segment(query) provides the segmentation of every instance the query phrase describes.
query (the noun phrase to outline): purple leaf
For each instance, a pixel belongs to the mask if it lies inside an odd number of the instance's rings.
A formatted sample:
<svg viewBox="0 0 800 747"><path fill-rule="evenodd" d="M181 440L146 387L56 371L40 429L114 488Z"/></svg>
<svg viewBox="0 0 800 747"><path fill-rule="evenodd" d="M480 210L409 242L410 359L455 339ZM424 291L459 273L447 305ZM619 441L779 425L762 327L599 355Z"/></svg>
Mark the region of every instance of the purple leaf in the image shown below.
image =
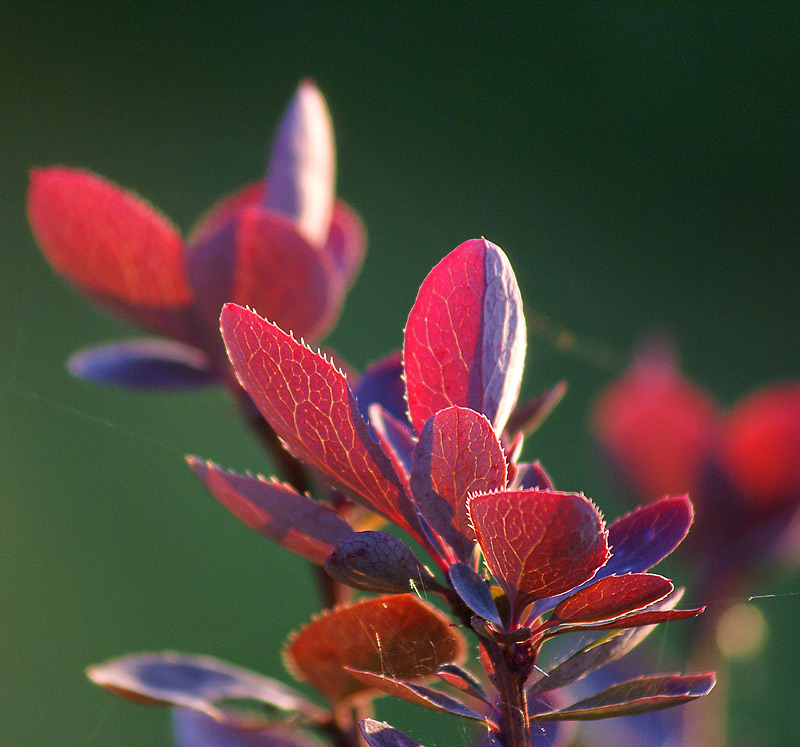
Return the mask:
<svg viewBox="0 0 800 747"><path fill-rule="evenodd" d="M535 431L552 411L561 400L566 392L567 388L566 382L561 381L554 386L515 408L509 417L506 427L506 433L513 435L520 432L525 437Z"/></svg>
<svg viewBox="0 0 800 747"><path fill-rule="evenodd" d="M468 509L489 570L505 591L512 605L512 624L530 602L563 593L590 579L609 557L605 527L601 516L590 500L580 494L532 490L521 490L479 494L469 497Z"/></svg>
<svg viewBox="0 0 800 747"><path fill-rule="evenodd" d="M361 721L360 724L361 731L365 740L370 747L423 747L422 745L395 729L385 722L380 722L369 718Z"/></svg>
<svg viewBox="0 0 800 747"><path fill-rule="evenodd" d="M411 490L408 481L413 461L413 453L417 442L410 429L403 421L398 420L377 403L373 403L369 409L369 421L371 430L382 449L390 459L398 474L403 480L404 485L409 492Z"/></svg>
<svg viewBox="0 0 800 747"><path fill-rule="evenodd" d="M355 533L341 541L326 559L324 565L326 571L335 579L354 588L380 593L402 593L440 586L426 567L422 565L405 543L392 535L378 531L364 531Z"/></svg>
<svg viewBox="0 0 800 747"><path fill-rule="evenodd" d="M265 720L255 716L238 716L226 711L224 721L219 721L203 713L184 708L175 708L172 712L172 731L176 747L321 747L322 743L303 732L283 725L261 724Z"/></svg>
<svg viewBox="0 0 800 747"><path fill-rule="evenodd" d="M463 563L455 563L448 569L448 574L454 589L465 604L479 616L494 623L500 627L504 627L498 612L488 584L470 567Z"/></svg>
<svg viewBox="0 0 800 747"><path fill-rule="evenodd" d="M364 418L368 418L370 405L376 403L398 420L409 424L407 418L407 409L405 401L405 386L402 378L403 372L402 353L397 351L367 367L354 390L359 410Z"/></svg>
<svg viewBox="0 0 800 747"><path fill-rule="evenodd" d="M487 723L487 718L481 715L458 700L442 692L426 686L400 680L367 671L361 671L348 668L349 673L367 685L404 700L433 710Z"/></svg>
<svg viewBox="0 0 800 747"><path fill-rule="evenodd" d="M335 151L332 122L323 96L311 81L304 81L300 85L279 126L269 161L268 186L266 207L286 214L295 221L299 229L313 245L323 246L328 236L334 202L335 164Z"/></svg>
<svg viewBox="0 0 800 747"><path fill-rule="evenodd" d="M657 675L639 678L615 685L575 703L569 707L532 716L532 720L589 720L632 715L643 713L682 704L707 694L714 687L715 678L713 673L690 675Z"/></svg>
<svg viewBox="0 0 800 747"><path fill-rule="evenodd" d="M472 557L475 543L475 534L468 521L466 507L467 496L472 493L482 493L503 489L506 483L506 461L504 452L486 416L466 408L454 406L439 411L428 420L422 430L414 454L410 481L412 493L421 513L432 527L450 546L459 560L467 561Z"/></svg>
<svg viewBox="0 0 800 747"><path fill-rule="evenodd" d="M517 470L514 478L509 487L514 490L529 489L535 489L547 491L553 491L554 487L552 481L538 461L531 463L520 463L516 465Z"/></svg>
<svg viewBox="0 0 800 747"><path fill-rule="evenodd" d="M437 669L436 674L443 680L452 686L471 696L490 704L491 701L480 681L468 670L461 666L453 663L448 663Z"/></svg>
<svg viewBox="0 0 800 747"><path fill-rule="evenodd" d="M143 703L179 706L199 711L221 720L225 714L213 704L219 700L241 699L255 700L283 711L297 711L315 719L325 716L323 711L292 689L275 680L211 657L187 655L171 652L135 654L108 661L88 668L87 675L94 683L117 695Z"/></svg>
<svg viewBox="0 0 800 747"><path fill-rule="evenodd" d="M97 383L108 384L143 390L166 390L198 387L214 383L216 378L209 368L206 354L196 348L171 340L152 338L113 343L85 349L71 356L67 364L68 371L76 378Z"/></svg>
<svg viewBox="0 0 800 747"><path fill-rule="evenodd" d="M520 296L513 270L501 249L485 239L464 242L436 265L422 284L405 328L404 361L409 412L413 426L419 432L427 420L438 411L452 405L468 407L487 416L497 433L501 433L518 394L524 364L526 341L525 324Z"/></svg>
<svg viewBox="0 0 800 747"><path fill-rule="evenodd" d="M337 544L354 533L349 525L330 508L306 496L300 494L290 486L276 481L240 475L223 469L212 463L193 457L187 457L188 464L220 503L248 526L273 541L321 566Z"/></svg>

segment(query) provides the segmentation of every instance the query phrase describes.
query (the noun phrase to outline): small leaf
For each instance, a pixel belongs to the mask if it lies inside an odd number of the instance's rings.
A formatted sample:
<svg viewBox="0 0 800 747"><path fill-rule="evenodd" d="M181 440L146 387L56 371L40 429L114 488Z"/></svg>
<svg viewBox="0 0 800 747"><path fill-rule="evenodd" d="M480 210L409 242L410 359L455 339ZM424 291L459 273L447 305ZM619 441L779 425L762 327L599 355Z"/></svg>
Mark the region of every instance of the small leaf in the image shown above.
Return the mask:
<svg viewBox="0 0 800 747"><path fill-rule="evenodd" d="M405 329L404 362L409 412L413 426L418 433L430 417L440 410L453 405L468 407L487 416L497 433L501 432L518 395L524 363L526 342L525 323L519 291L512 268L501 249L485 239L464 242L436 265L422 284Z"/></svg>
<svg viewBox="0 0 800 747"><path fill-rule="evenodd" d="M395 729L385 722L380 722L369 718L361 721L360 724L361 731L365 740L370 747L423 747L422 745Z"/></svg>
<svg viewBox="0 0 800 747"><path fill-rule="evenodd" d="M530 696L556 689L569 684L602 667L619 659L635 648L655 629L657 625L650 625L631 628L613 633L591 643L573 654L548 672L528 689ZM684 592L682 588L676 590L665 599L655 604L653 611L665 611L672 610L680 600Z"/></svg>
<svg viewBox="0 0 800 747"><path fill-rule="evenodd" d="M443 680L452 686L472 696L491 705L491 700L487 694L482 684L470 671L459 665L451 663L448 663L437 669L436 674Z"/></svg>
<svg viewBox="0 0 800 747"><path fill-rule="evenodd" d="M189 233L188 244L190 246L199 242L225 224L229 224L234 217L247 205L258 205L264 201L266 190L266 183L262 181L250 183L240 188L235 192L222 198L205 213L196 223Z"/></svg>
<svg viewBox="0 0 800 747"><path fill-rule="evenodd" d="M715 678L713 673L692 675L657 675L639 678L612 686L590 697L577 702L569 707L532 716L532 720L590 720L633 715L652 711L679 705L707 694L714 687Z"/></svg>
<svg viewBox="0 0 800 747"><path fill-rule="evenodd" d="M515 408L509 417L506 429L508 434L521 433L524 437L535 431L552 411L565 395L567 388L566 382L561 381L554 386Z"/></svg>
<svg viewBox="0 0 800 747"><path fill-rule="evenodd" d="M590 623L610 620L643 608L665 597L673 591L673 585L669 580L659 575L642 573L606 577L576 592L556 606L547 622L548 627L563 623Z"/></svg>
<svg viewBox="0 0 800 747"><path fill-rule="evenodd" d="M552 481L539 462L537 461L533 463L517 463L517 471L515 476L509 487L514 490L527 489L534 489L553 492L554 488Z"/></svg>
<svg viewBox="0 0 800 747"><path fill-rule="evenodd" d="M335 150L332 121L325 101L321 93L311 81L306 80L301 83L281 121L269 160L268 189L265 206L288 215L313 245L322 246L328 237L334 201L335 163Z"/></svg>
<svg viewBox="0 0 800 747"><path fill-rule="evenodd" d="M467 706L459 700L442 692L426 686L404 681L367 671L360 671L348 668L349 673L370 687L384 692L409 702L435 711L472 719L486 723L487 719Z"/></svg>
<svg viewBox="0 0 800 747"><path fill-rule="evenodd" d="M220 503L248 526L273 541L321 566L337 544L354 533L349 525L330 508L306 496L300 494L290 486L276 481L240 475L223 469L212 463L191 456L187 458L188 464Z"/></svg>
<svg viewBox="0 0 800 747"><path fill-rule="evenodd" d="M397 419L388 412L378 403L372 403L369 409L369 422L372 433L391 462L402 481L406 492L410 493L409 475L413 461L413 453L416 446L416 440L411 431L409 426Z"/></svg>
<svg viewBox="0 0 800 747"><path fill-rule="evenodd" d="M501 620L490 589L486 581L482 578L470 567L464 563L455 563L448 569L448 574L454 589L465 604L479 616L494 623L500 627L504 627Z"/></svg>
<svg viewBox="0 0 800 747"><path fill-rule="evenodd" d="M432 676L438 667L445 663L463 660L466 650L465 641L443 613L413 595L403 594L366 599L325 612L294 634L290 639L285 654L287 667L300 679L308 682L334 703L372 689L344 668L382 673L405 679L418 679Z"/></svg>
<svg viewBox="0 0 800 747"><path fill-rule="evenodd" d="M221 317L223 338L238 378L264 417L294 454L316 468L347 493L418 537L416 514L390 462L370 436L343 374L330 362L274 325L262 319L252 312L232 304L226 304Z"/></svg>
<svg viewBox="0 0 800 747"><path fill-rule="evenodd" d="M475 534L467 519L466 503L469 493L484 493L504 488L506 483L506 459L500 442L486 417L470 409L454 406L439 411L427 421L422 429L414 454L410 482L412 493L421 513L432 527L450 546L459 560L468 562L474 552Z"/></svg>
<svg viewBox="0 0 800 747"><path fill-rule="evenodd" d="M647 610L630 614L603 623L577 625L563 628L560 632L571 632L575 630L583 631L613 629L620 629L648 625L652 625L684 619L702 614L705 610L705 606L699 608L676 610Z"/></svg>
<svg viewBox="0 0 800 747"><path fill-rule="evenodd" d="M366 231L358 215L340 200L335 202L328 237L323 251L330 261L336 275L339 294L344 294L352 284L362 266L366 248Z"/></svg>
<svg viewBox="0 0 800 747"><path fill-rule="evenodd" d="M132 340L88 348L72 355L68 361L67 367L71 375L82 380L143 390L167 390L199 387L215 382L216 378L209 368L206 354L202 351L176 341L152 338Z"/></svg>
<svg viewBox="0 0 800 747"><path fill-rule="evenodd" d="M322 743L298 729L278 724L271 724L265 719L251 715L243 716L225 710L223 720L219 721L203 713L184 708L174 708L172 712L172 731L176 747L321 747Z"/></svg>
<svg viewBox="0 0 800 747"><path fill-rule="evenodd" d="M57 271L86 291L120 301L131 306L155 309L174 309L188 307L193 295L186 281L183 262L183 240L175 228L141 198L89 172L61 167L32 170L28 202L28 215L34 234L46 257Z"/></svg>
<svg viewBox="0 0 800 747"><path fill-rule="evenodd" d="M693 509L688 496L665 497L635 510L613 522L608 529L612 556L600 572L598 576L620 575L626 573L636 573L648 570L673 551L687 535L693 519Z"/></svg>
<svg viewBox="0 0 800 747"><path fill-rule="evenodd" d="M181 706L205 713L214 718L223 719L223 712L213 704L219 700L239 699L256 700L279 710L301 712L315 719L324 716L324 712L292 689L275 680L211 657L187 655L171 652L135 654L108 661L88 668L87 675L94 683L119 696L148 704Z"/></svg>
<svg viewBox="0 0 800 747"><path fill-rule="evenodd" d="M354 392L360 413L364 419L368 419L370 405L376 403L398 420L408 423L406 414L405 387L402 377L403 373L402 353L398 351L368 366L360 378Z"/></svg>
<svg viewBox="0 0 800 747"><path fill-rule="evenodd" d="M336 580L355 588L380 593L406 593L440 586L427 568L421 564L408 546L399 539L387 533L378 531L366 531L355 533L341 541L326 559L324 565L326 571Z"/></svg>
<svg viewBox="0 0 800 747"><path fill-rule="evenodd" d="M550 491L522 490L479 494L469 497L468 509L488 567L507 595L512 604L512 624L530 602L565 592L590 579L608 558L608 548L604 523L595 506L583 495Z"/></svg>

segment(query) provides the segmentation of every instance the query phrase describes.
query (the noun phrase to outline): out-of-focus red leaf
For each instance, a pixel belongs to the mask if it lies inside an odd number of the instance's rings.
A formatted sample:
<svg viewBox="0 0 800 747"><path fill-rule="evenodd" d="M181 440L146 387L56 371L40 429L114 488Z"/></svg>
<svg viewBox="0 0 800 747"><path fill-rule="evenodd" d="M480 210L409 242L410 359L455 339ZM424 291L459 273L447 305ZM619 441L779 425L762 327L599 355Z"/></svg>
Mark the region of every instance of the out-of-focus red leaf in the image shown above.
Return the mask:
<svg viewBox="0 0 800 747"><path fill-rule="evenodd" d="M432 710L475 720L486 723L486 718L469 707L459 700L438 690L426 686L404 681L367 671L360 671L348 668L351 674L366 685L409 702Z"/></svg>
<svg viewBox="0 0 800 747"><path fill-rule="evenodd" d="M267 187L263 180L245 185L232 194L221 199L197 221L189 234L188 242L189 246L203 239L222 225L227 223L247 205L256 205L264 201Z"/></svg>
<svg viewBox="0 0 800 747"><path fill-rule="evenodd" d="M373 672L406 679L420 679L432 676L438 667L447 662L463 660L466 650L465 640L445 615L413 595L403 594L366 599L326 611L291 637L285 653L287 667L300 679L308 682L334 703L373 689L344 668Z"/></svg>
<svg viewBox="0 0 800 747"><path fill-rule="evenodd" d="M512 603L512 622L530 602L567 591L590 579L608 558L607 535L602 517L591 501L583 495L550 491L523 490L519 491L502 491L470 496L468 510L488 567Z"/></svg>
<svg viewBox="0 0 800 747"><path fill-rule="evenodd" d="M332 286L332 270L322 254L303 237L287 218L250 205L242 210L238 219L235 263L231 296L225 300L252 307L262 316L297 335L313 340L327 332L338 310L338 302Z"/></svg>
<svg viewBox="0 0 800 747"><path fill-rule="evenodd" d="M181 706L205 713L219 720L224 720L224 713L214 703L223 700L241 699L255 700L280 710L300 712L312 718L324 717L324 711L291 688L275 680L212 657L187 655L172 652L134 654L89 667L86 674L94 683L119 696L145 704Z"/></svg>
<svg viewBox="0 0 800 747"><path fill-rule="evenodd" d="M410 481L412 493L422 514L434 530L450 545L459 560L469 563L474 549L475 534L468 521L466 503L468 494L481 493L504 489L506 484L506 461L504 451L488 419L483 415L467 408L453 406L441 410L429 418L422 429L414 454Z"/></svg>
<svg viewBox="0 0 800 747"><path fill-rule="evenodd" d="M209 366L208 358L203 351L176 341L150 338L130 340L84 349L72 355L67 362L67 369L74 377L87 381L144 390L167 390L191 388L207 385L217 380Z"/></svg>
<svg viewBox="0 0 800 747"><path fill-rule="evenodd" d="M365 256L367 238L365 229L358 215L341 201L337 201L334 206L328 238L323 250L330 260L338 280L340 292L345 293L352 284L361 268Z"/></svg>
<svg viewBox="0 0 800 747"><path fill-rule="evenodd" d="M341 541L326 559L324 566L329 575L341 582L359 589L380 593L406 593L431 588L441 588L427 568L421 564L408 546L399 539L387 533L378 531L365 531L355 533Z"/></svg>
<svg viewBox="0 0 800 747"><path fill-rule="evenodd" d="M690 675L659 675L639 678L615 685L563 709L532 715L533 721L550 720L589 720L638 714L670 707L684 703L707 694L714 687L715 679L713 673Z"/></svg>
<svg viewBox="0 0 800 747"><path fill-rule="evenodd" d="M638 508L613 522L609 527L609 543L612 549L612 557L598 575L605 576L613 574L638 573L650 569L673 551L686 536L692 523L694 513L688 495L665 497L648 505Z"/></svg>
<svg viewBox="0 0 800 747"><path fill-rule="evenodd" d="M315 246L322 246L328 237L334 203L335 165L335 147L332 122L324 97L312 81L304 80L300 85L281 120L270 155L267 182L269 186L265 206L271 210L281 212L290 218L302 235Z"/></svg>
<svg viewBox="0 0 800 747"><path fill-rule="evenodd" d="M165 218L139 197L91 173L62 167L33 170L28 198L28 215L35 236L45 255L54 268L85 291L97 296L111 298L129 306L160 310L185 308L192 300L193 294L186 281L183 260L183 241L179 233Z"/></svg>
<svg viewBox="0 0 800 747"><path fill-rule="evenodd" d="M172 715L172 730L175 747L322 747L322 743L301 730L281 724L270 724L266 718L250 714L243 716L230 711L224 711L224 720L220 721L200 712L184 708L174 708Z"/></svg>
<svg viewBox="0 0 800 747"><path fill-rule="evenodd" d="M321 566L337 544L354 533L349 525L330 508L306 496L300 494L290 486L276 481L241 475L223 469L212 463L191 456L186 458L189 465L214 496L230 511L248 526L273 541Z"/></svg>
<svg viewBox="0 0 800 747"><path fill-rule="evenodd" d="M277 327L250 311L232 304L226 304L221 317L222 334L232 363L240 381L262 414L294 454L320 471L349 494L416 535L416 515L389 460L370 437L344 376L333 364Z"/></svg>
<svg viewBox="0 0 800 747"><path fill-rule="evenodd" d="M513 271L504 253L498 247L484 239L466 241L440 261L423 282L409 316L405 331L404 360L409 411L414 428L419 432L430 417L440 410L452 405L467 407L486 415L498 433L502 431L519 391L526 348L525 324L519 291Z"/></svg>
<svg viewBox="0 0 800 747"><path fill-rule="evenodd" d="M673 586L670 580L655 574L638 573L606 577L576 592L556 606L547 622L548 627L562 623L589 623L610 620L641 609L665 597L672 592Z"/></svg>
<svg viewBox="0 0 800 747"><path fill-rule="evenodd" d="M680 375L672 352L662 345L651 345L639 354L627 372L600 395L595 406L592 417L594 431L603 446L631 484L646 502L667 494L687 493L697 495L701 469L714 429L717 406L707 394Z"/></svg>
<svg viewBox="0 0 800 747"><path fill-rule="evenodd" d="M751 511L764 514L790 503L800 503L800 382L792 382L760 390L742 401L727 415L721 427L717 459L737 492L748 502Z"/></svg>
<svg viewBox="0 0 800 747"><path fill-rule="evenodd" d="M380 722L373 719L364 719L360 724L361 731L365 740L370 747L423 747L422 745L395 729L385 722Z"/></svg>

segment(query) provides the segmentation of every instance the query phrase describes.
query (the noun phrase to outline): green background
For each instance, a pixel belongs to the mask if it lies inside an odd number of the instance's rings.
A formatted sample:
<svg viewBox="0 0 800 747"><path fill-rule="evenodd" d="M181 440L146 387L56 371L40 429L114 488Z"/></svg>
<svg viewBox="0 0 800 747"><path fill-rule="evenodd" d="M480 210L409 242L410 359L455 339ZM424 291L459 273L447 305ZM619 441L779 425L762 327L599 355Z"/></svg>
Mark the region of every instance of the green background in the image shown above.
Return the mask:
<svg viewBox="0 0 800 747"><path fill-rule="evenodd" d="M563 377L571 384L567 398L526 448L526 456L541 459L561 488L585 490L613 517L623 507L598 463L586 423L587 409L601 387L620 371L637 337L656 326L675 334L686 371L728 405L761 384L798 375L798 258L800 11L798 4L527 4L523 5L262 3L0 4L0 551L0 745L168 745L166 713L120 702L91 686L82 674L87 664L141 648L207 652L282 678L280 654L285 637L318 607L308 568L240 525L213 501L181 461L185 453L200 454L233 469L267 472L272 468L238 420L231 400L217 391L150 396L96 387L70 380L62 363L76 348L137 333L92 307L50 271L28 232L23 209L29 167L59 163L92 169L144 195L185 229L217 198L261 174L276 121L302 77L314 78L327 97L334 117L339 154L339 194L360 212L370 230L368 259L329 343L357 367L401 345L401 330L420 281L439 258L466 238L484 235L505 248L516 270L526 308L552 320L532 337L523 393L531 394ZM752 591L785 595L759 603L771 629L764 657L734 668L731 733L760 745L799 744L800 577L783 572L761 578ZM457 744L451 720L386 705L378 711L432 747ZM563 329L578 337L566 350L553 343Z"/></svg>

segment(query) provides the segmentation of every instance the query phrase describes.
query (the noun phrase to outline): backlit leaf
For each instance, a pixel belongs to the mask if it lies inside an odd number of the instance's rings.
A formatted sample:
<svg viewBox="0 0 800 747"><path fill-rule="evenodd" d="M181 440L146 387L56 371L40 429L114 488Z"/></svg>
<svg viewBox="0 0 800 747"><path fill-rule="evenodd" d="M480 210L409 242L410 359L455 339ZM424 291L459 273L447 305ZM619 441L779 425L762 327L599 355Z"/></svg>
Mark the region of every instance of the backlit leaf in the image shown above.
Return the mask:
<svg viewBox="0 0 800 747"><path fill-rule="evenodd" d="M448 663L439 668L436 673L440 678L452 686L470 695L487 703L492 703L482 684L470 671L459 665L451 663Z"/></svg>
<svg viewBox="0 0 800 747"><path fill-rule="evenodd" d="M399 539L387 533L378 531L365 531L352 534L338 544L325 561L324 566L329 575L341 582L359 589L380 593L406 593L439 586L428 569L420 563L408 546Z"/></svg>
<svg viewBox="0 0 800 747"><path fill-rule="evenodd" d="M370 436L343 374L330 362L275 326L249 310L227 303L220 318L223 337L238 378L264 417L293 453L320 471L349 494L413 533L416 515L390 462Z"/></svg>
<svg viewBox="0 0 800 747"><path fill-rule="evenodd" d="M525 355L526 335L521 299L513 271L502 249L484 239L464 242L438 263L422 283L405 329L404 360L409 412L413 426L419 432L430 417L440 410L453 405L467 407L486 415L498 434L502 431L519 391Z"/></svg>
<svg viewBox="0 0 800 747"><path fill-rule="evenodd" d="M324 612L292 636L285 652L286 665L298 678L306 681L335 703L354 695L372 690L372 686L362 682L344 668L380 673L403 679L418 679L430 677L444 663L463 660L466 650L465 640L445 615L413 595L403 594L366 599Z"/></svg>
<svg viewBox="0 0 800 747"><path fill-rule="evenodd" d="M509 417L506 427L507 434L521 433L526 436L535 431L552 411L561 400L566 392L567 388L566 382L562 381L515 408Z"/></svg>
<svg viewBox="0 0 800 747"><path fill-rule="evenodd" d="M554 487L552 481L540 463L538 461L531 463L517 463L515 476L509 487L515 490L524 489L535 489L547 491L553 491Z"/></svg>
<svg viewBox="0 0 800 747"><path fill-rule="evenodd" d="M472 568L464 563L455 563L448 569L448 574L454 589L465 604L479 616L494 623L502 628L503 625L489 587L485 580L478 575Z"/></svg>
<svg viewBox="0 0 800 747"><path fill-rule="evenodd" d="M350 669L351 674L368 686L420 706L444 713L486 722L486 718L467 706L461 701L440 691L426 686L404 681L370 672Z"/></svg>
<svg viewBox="0 0 800 747"><path fill-rule="evenodd" d="M165 218L139 197L91 173L62 167L32 170L28 202L28 215L34 234L46 257L55 269L84 290L134 306L155 309L173 309L187 307L193 295L186 281L183 262L183 241L179 233Z"/></svg>
<svg viewBox="0 0 800 747"><path fill-rule="evenodd" d="M377 403L372 403L369 409L369 424L372 433L391 462L402 482L406 492L410 494L410 486L409 477L413 461L413 453L417 442L406 423L397 419Z"/></svg>
<svg viewBox="0 0 800 747"><path fill-rule="evenodd" d="M402 378L403 372L402 353L397 351L368 366L360 378L354 392L362 417L368 418L370 405L377 403L398 420L407 422L405 396L405 385Z"/></svg>
<svg viewBox="0 0 800 747"><path fill-rule="evenodd" d="M489 570L503 588L512 604L512 622L530 602L567 591L590 579L609 557L604 521L595 506L583 495L550 491L521 490L479 494L469 497L468 509Z"/></svg>
<svg viewBox="0 0 800 747"><path fill-rule="evenodd" d="M339 293L343 294L348 290L361 268L366 250L366 232L359 216L355 213L342 201L337 201L334 206L328 237L323 250L328 258L337 278Z"/></svg>
<svg viewBox="0 0 800 747"><path fill-rule="evenodd" d="M385 722L381 722L368 718L360 722L361 731L365 740L370 747L423 747L422 745L395 729Z"/></svg>
<svg viewBox="0 0 800 747"><path fill-rule="evenodd" d="M478 492L483 493L504 488L506 481L506 461L504 452L491 425L485 416L467 408L452 406L439 411L428 420L422 429L414 454L410 481L412 493L422 515L450 546L459 560L468 562L474 551L475 534L467 519L466 502L468 494Z"/></svg>
<svg viewBox="0 0 800 747"><path fill-rule="evenodd" d="M639 678L615 685L565 708L532 716L532 720L589 720L631 715L667 708L687 702L707 694L715 684L714 674L698 674L696 675L658 675Z"/></svg>
<svg viewBox="0 0 800 747"><path fill-rule="evenodd" d="M597 622L612 619L643 608L667 596L673 589L672 583L660 575L640 573L606 577L576 592L556 606L548 620L548 626L561 623Z"/></svg>
<svg viewBox="0 0 800 747"><path fill-rule="evenodd" d="M594 624L590 623L571 626L563 628L561 632L569 632L573 630L587 631L592 630L620 629L645 625L651 625L680 620L699 615L704 612L705 607L688 609L674 610L645 610L620 617L613 620Z"/></svg>
<svg viewBox="0 0 800 747"><path fill-rule="evenodd" d="M241 475L223 469L212 463L193 457L187 457L188 464L216 498L238 518L251 528L273 541L315 563L322 564L337 544L354 533L349 525L330 508L306 496L300 494L290 486L276 481Z"/></svg>
<svg viewBox="0 0 800 747"><path fill-rule="evenodd" d="M94 683L119 696L147 704L180 706L203 712L217 719L223 719L223 712L214 704L220 700L240 699L255 700L280 710L301 712L311 717L320 717L325 713L292 689L275 680L211 657L187 655L171 652L135 654L111 660L88 668L87 675Z"/></svg>
<svg viewBox="0 0 800 747"><path fill-rule="evenodd" d="M199 387L212 383L217 379L209 368L206 354L199 349L171 340L153 338L124 341L85 349L71 356L67 364L70 374L82 380L142 390L167 390Z"/></svg>

